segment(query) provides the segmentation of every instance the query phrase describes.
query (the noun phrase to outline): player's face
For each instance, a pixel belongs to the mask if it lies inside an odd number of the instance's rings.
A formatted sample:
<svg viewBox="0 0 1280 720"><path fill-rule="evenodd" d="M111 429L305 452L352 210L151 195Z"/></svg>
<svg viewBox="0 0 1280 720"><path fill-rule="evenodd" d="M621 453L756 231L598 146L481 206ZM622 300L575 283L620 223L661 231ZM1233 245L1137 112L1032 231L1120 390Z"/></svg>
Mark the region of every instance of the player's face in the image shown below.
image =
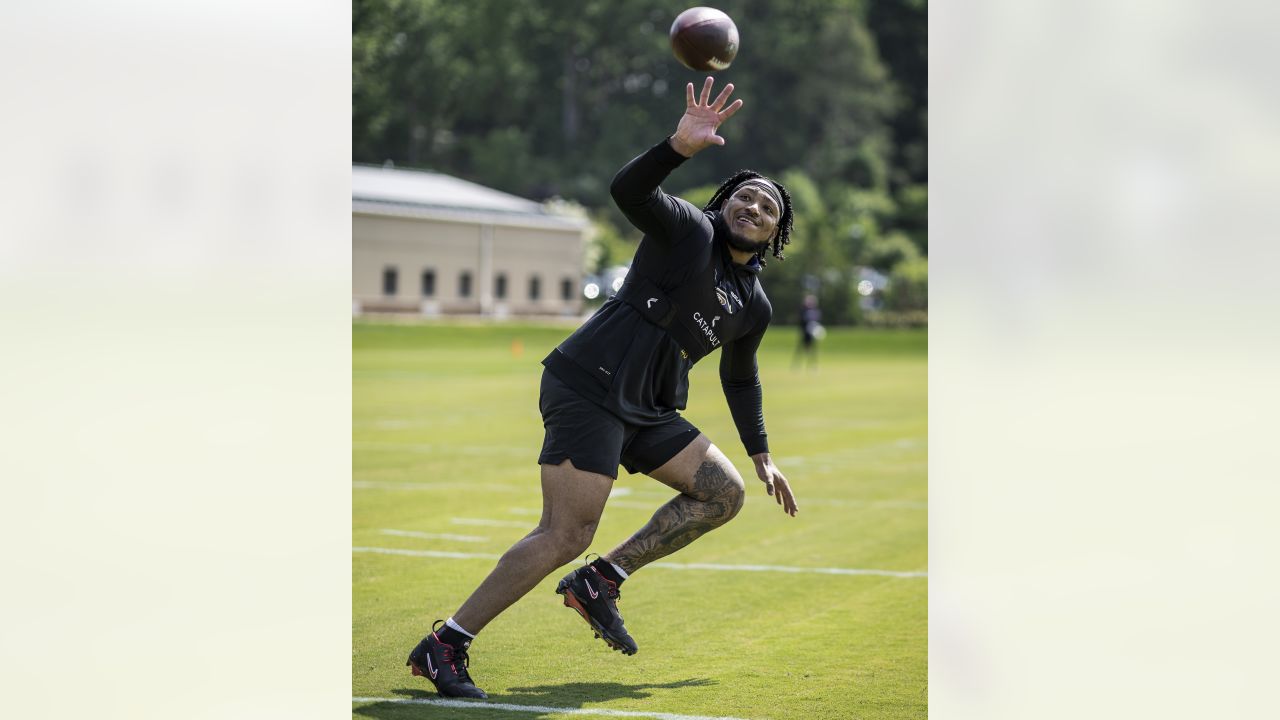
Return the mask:
<svg viewBox="0 0 1280 720"><path fill-rule="evenodd" d="M721 214L730 232L729 242L735 249L751 252L758 252L766 248L775 235L781 213L781 210L767 192L760 188L748 184L736 189L730 197L725 200L721 207Z"/></svg>

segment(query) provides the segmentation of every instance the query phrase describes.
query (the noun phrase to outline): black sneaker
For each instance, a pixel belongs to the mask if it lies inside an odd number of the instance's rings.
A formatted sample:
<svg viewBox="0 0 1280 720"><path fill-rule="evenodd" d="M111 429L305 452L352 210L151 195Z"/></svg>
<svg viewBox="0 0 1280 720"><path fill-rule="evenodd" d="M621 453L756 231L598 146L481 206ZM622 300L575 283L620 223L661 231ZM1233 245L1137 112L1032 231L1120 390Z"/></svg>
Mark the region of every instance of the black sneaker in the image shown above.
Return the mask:
<svg viewBox="0 0 1280 720"><path fill-rule="evenodd" d="M556 592L563 596L565 606L575 609L592 628L596 636L603 639L609 647L626 655L634 655L637 651L637 645L627 632L615 603L620 597L617 585L600 574L594 567L588 565L565 576L558 584Z"/></svg>
<svg viewBox="0 0 1280 720"><path fill-rule="evenodd" d="M444 621L438 620L433 626L433 632L424 638L410 654L406 665L411 666L413 675L427 677L435 686L440 696L447 697L460 697L484 699L488 697L484 691L476 687L468 672L469 657L466 651L469 641L460 648L445 643L440 640L435 631Z"/></svg>

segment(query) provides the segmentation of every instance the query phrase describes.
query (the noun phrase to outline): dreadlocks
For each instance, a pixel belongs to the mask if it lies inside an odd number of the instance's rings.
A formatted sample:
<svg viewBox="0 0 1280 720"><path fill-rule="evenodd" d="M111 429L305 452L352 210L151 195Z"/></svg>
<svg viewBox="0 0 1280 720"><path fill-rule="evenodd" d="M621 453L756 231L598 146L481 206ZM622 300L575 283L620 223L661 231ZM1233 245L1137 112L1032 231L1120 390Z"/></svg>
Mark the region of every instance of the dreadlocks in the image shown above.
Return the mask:
<svg viewBox="0 0 1280 720"><path fill-rule="evenodd" d="M710 200L703 208L703 212L716 210L742 182L752 179L763 179L773 184L780 191L784 206L781 210L781 215L778 221L777 231L771 244L773 256L781 260L785 259L782 250L790 241L790 235L792 228L793 216L791 199L785 187L776 181L752 170L742 170L729 178L719 187ZM762 266L766 265L765 253L770 248L766 247L756 254Z"/></svg>

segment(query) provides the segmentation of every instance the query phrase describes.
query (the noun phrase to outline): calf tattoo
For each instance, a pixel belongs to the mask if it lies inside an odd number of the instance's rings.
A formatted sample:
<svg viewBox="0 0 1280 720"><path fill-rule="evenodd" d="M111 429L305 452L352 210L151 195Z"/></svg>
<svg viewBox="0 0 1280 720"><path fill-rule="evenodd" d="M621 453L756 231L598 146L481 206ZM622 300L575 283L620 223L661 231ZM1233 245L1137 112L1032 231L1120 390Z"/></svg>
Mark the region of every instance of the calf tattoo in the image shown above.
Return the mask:
<svg viewBox="0 0 1280 720"><path fill-rule="evenodd" d="M678 495L657 510L648 523L627 540L605 556L630 573L649 563L683 548L702 535L726 523L738 513L744 501L744 492L740 481L735 477L731 477L718 462L704 461L695 474L693 487L689 492Z"/></svg>

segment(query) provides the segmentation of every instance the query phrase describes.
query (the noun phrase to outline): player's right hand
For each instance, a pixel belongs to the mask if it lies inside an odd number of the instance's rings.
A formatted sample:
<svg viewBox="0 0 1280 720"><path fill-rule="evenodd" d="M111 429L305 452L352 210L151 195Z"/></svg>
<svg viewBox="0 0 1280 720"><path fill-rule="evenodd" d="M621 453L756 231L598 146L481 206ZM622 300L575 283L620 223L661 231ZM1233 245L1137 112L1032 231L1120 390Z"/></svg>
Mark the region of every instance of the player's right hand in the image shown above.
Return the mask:
<svg viewBox="0 0 1280 720"><path fill-rule="evenodd" d="M726 84L712 103L710 99L714 79L708 76L697 99L695 99L693 83L686 85L686 111L679 121L676 132L670 139L671 146L679 153L688 157L711 145L725 145L725 140L715 132L721 124L741 108L743 101L739 99L724 107L734 89L733 83Z"/></svg>

